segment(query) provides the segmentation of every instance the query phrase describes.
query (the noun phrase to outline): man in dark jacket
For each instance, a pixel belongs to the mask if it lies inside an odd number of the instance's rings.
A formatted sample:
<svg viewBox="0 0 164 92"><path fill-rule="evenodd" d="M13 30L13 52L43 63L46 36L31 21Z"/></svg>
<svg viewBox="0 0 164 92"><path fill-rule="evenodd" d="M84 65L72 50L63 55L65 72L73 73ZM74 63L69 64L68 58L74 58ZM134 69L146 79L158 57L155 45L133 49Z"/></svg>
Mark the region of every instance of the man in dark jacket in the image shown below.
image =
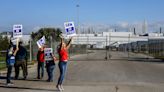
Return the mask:
<svg viewBox="0 0 164 92"><path fill-rule="evenodd" d="M16 58L15 69L15 79L18 79L19 75L19 68L21 67L23 71L23 76L25 80L27 77L27 50L22 46L22 42L19 42L19 50L16 55L15 60Z"/></svg>

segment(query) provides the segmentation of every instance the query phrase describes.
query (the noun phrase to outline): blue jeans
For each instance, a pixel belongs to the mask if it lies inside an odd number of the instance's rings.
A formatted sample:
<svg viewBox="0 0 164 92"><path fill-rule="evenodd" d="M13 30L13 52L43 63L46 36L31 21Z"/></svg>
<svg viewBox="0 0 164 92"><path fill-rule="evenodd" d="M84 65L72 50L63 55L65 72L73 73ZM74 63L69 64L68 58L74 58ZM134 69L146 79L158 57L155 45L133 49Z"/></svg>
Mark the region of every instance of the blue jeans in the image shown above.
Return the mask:
<svg viewBox="0 0 164 92"><path fill-rule="evenodd" d="M59 66L60 74L58 81L58 85L61 85L62 84L65 77L66 72L67 68L67 62L60 61L58 65Z"/></svg>
<svg viewBox="0 0 164 92"><path fill-rule="evenodd" d="M43 78L44 74L44 62L38 62L38 74L37 78L40 79L40 67L41 69L41 78Z"/></svg>
<svg viewBox="0 0 164 92"><path fill-rule="evenodd" d="M8 67L7 72L7 77L6 80L7 78L7 83L10 83L11 81L10 82L11 78L12 67L13 66L9 65L8 65L7 69Z"/></svg>
<svg viewBox="0 0 164 92"><path fill-rule="evenodd" d="M46 68L48 76L48 81L53 81L54 78L53 77L54 73L55 65L54 61L49 61L47 62L46 63Z"/></svg>

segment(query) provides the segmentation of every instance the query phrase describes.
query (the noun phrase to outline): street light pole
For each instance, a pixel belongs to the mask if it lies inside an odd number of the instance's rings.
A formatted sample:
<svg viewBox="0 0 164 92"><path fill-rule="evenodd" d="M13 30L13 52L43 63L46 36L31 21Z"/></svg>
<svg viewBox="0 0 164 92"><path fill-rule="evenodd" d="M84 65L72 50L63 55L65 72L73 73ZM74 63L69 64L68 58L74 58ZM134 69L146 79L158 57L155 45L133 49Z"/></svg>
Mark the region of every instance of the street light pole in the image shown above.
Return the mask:
<svg viewBox="0 0 164 92"><path fill-rule="evenodd" d="M79 27L80 29L79 22L79 9L80 5L78 4L76 5L77 11L77 22L78 26L77 30L77 34L79 34Z"/></svg>
<svg viewBox="0 0 164 92"><path fill-rule="evenodd" d="M78 2L76 6L77 10L77 27L78 25L77 29L76 34L77 32L77 41L79 45L79 38L78 34L80 33L79 29L80 31L79 19L79 8L80 6Z"/></svg>

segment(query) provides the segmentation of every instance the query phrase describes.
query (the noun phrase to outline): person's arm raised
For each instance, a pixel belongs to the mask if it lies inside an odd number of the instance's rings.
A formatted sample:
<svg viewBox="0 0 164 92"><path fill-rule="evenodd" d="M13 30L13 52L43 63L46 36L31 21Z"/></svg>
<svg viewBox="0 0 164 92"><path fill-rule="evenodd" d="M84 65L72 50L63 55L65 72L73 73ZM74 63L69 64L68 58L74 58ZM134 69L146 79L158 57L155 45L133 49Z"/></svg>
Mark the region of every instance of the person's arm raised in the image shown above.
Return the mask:
<svg viewBox="0 0 164 92"><path fill-rule="evenodd" d="M63 47L64 39L61 35L59 37L61 38L60 49Z"/></svg>
<svg viewBox="0 0 164 92"><path fill-rule="evenodd" d="M66 49L69 49L71 45L73 37L72 36L68 43L66 47Z"/></svg>

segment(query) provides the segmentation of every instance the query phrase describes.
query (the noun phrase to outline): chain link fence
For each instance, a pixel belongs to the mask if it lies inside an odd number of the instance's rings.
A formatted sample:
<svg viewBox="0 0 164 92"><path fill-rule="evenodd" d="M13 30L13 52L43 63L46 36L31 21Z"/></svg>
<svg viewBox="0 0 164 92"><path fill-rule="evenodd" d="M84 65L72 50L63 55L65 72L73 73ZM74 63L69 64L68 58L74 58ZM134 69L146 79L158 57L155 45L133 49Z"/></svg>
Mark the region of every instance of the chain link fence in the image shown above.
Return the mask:
<svg viewBox="0 0 164 92"><path fill-rule="evenodd" d="M156 58L163 59L164 57L164 38L160 37L155 37L155 38L147 36L139 37L141 36L134 36L128 35L130 36L80 36L74 37L72 44L69 50L69 54L70 60L79 61L90 61L88 60L95 61L108 60L113 59L117 60L121 59L130 60L136 60L151 59ZM36 61L37 59L38 46L37 45L35 40L31 40L29 43L29 45L25 46L28 52L28 61ZM60 44L60 42L49 40L50 41L46 41L47 47L49 47L53 48L53 52L56 57L58 57L58 47ZM0 52L0 68L5 67L6 50L4 50ZM70 39L65 39L66 44L69 40Z"/></svg>
<svg viewBox="0 0 164 92"><path fill-rule="evenodd" d="M37 59L37 53L39 49L37 43L38 42L34 40L32 41L31 42L31 59L32 61L36 61ZM49 48L53 48L53 53L56 57L58 55L58 51L57 50L60 43L56 41L52 40L48 40L50 41L46 41L46 47Z"/></svg>
<svg viewBox="0 0 164 92"><path fill-rule="evenodd" d="M140 36L134 36L128 35L130 36L105 36L107 37L101 36L79 36L74 38L73 44L71 49L70 50L70 54L71 60L83 60L81 61L93 60L93 61L97 60L101 61L102 60L108 60L112 59L119 60L119 59L132 60L148 61L148 60L157 58L158 59L162 59L164 56L164 41L163 37L158 37ZM152 43L152 39L154 41L153 39L156 39L154 43Z"/></svg>
<svg viewBox="0 0 164 92"><path fill-rule="evenodd" d="M81 61L96 60L108 60L113 59L117 60L119 59L132 60L151 59L156 58L158 54L163 53L164 53L164 39L158 38L160 39L156 39L155 43L150 39L155 39L147 36L140 37L138 36L133 36L129 35L129 36L89 36L80 36L74 37L72 44L69 50L69 54L70 60ZM47 47L49 47L53 48L54 55L58 57L58 50L57 50L60 43L52 40L48 41L47 42ZM36 41L31 41L31 54L32 60L36 60L38 49L38 45L37 47ZM65 39L66 44L69 40L70 39ZM159 58L163 57L163 54L161 54ZM162 40L160 44L158 40Z"/></svg>

